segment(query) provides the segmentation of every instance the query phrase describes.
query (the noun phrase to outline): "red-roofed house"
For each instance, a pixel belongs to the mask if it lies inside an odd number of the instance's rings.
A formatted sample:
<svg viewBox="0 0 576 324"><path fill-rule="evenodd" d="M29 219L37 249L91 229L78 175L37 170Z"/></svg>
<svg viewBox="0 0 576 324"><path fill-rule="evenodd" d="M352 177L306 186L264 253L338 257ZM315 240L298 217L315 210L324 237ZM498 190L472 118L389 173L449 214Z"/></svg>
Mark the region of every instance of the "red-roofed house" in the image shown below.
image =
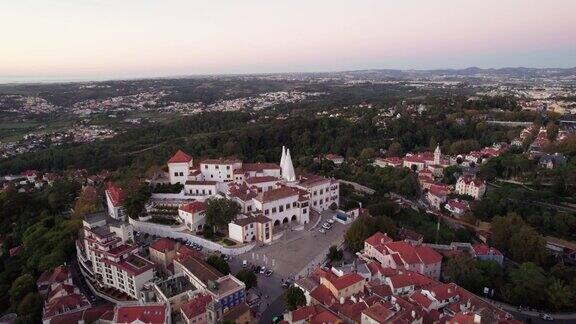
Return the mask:
<svg viewBox="0 0 576 324"><path fill-rule="evenodd" d="M190 171L190 168L193 164L193 158L181 150L179 150L167 161L170 183L174 184L178 183L183 184L188 180L188 176Z"/></svg>
<svg viewBox="0 0 576 324"><path fill-rule="evenodd" d="M453 215L457 217L461 216L470 209L468 202L467 202L463 200L455 199L451 199L449 200L448 200L445 206L446 210L448 210Z"/></svg>
<svg viewBox="0 0 576 324"><path fill-rule="evenodd" d="M123 220L124 216L123 214L122 205L124 197L124 194L122 189L112 182L107 182L105 193L107 202L107 206L109 214L112 218Z"/></svg>
<svg viewBox="0 0 576 324"><path fill-rule="evenodd" d="M72 278L69 272L67 267L65 265L61 265L54 268L55 269L48 270L42 273L37 281L38 292L44 295L48 293L58 285L62 283L68 284L72 285Z"/></svg>
<svg viewBox="0 0 576 324"><path fill-rule="evenodd" d="M380 303L377 303L362 311L361 323L371 324L375 324L390 323L390 319L394 316L394 312L387 307Z"/></svg>
<svg viewBox="0 0 576 324"><path fill-rule="evenodd" d="M474 257L479 260L486 261L493 261L497 262L501 267L504 261L504 257L502 253L494 247L490 247L485 244L475 244L471 247L473 248Z"/></svg>
<svg viewBox="0 0 576 324"><path fill-rule="evenodd" d="M335 297L339 300L347 298L353 295L363 291L366 281L364 277L357 273L350 273L342 276L329 279L327 278L322 278L320 283L329 289Z"/></svg>
<svg viewBox="0 0 576 324"><path fill-rule="evenodd" d="M204 202L194 201L194 202L181 205L178 210L178 216L180 220L184 223L189 230L193 231L202 230L205 223L205 206Z"/></svg>
<svg viewBox="0 0 576 324"><path fill-rule="evenodd" d="M486 186L484 181L477 178L473 178L466 176L461 176L457 181L455 188L456 193L462 195L468 195L478 200L482 198L486 190Z"/></svg>
<svg viewBox="0 0 576 324"><path fill-rule="evenodd" d="M317 314L310 319L310 324L339 324L343 323L342 319L335 315L329 311L326 310Z"/></svg>
<svg viewBox="0 0 576 324"><path fill-rule="evenodd" d="M154 263L156 270L165 273L172 272L168 270L172 264L175 256L176 256L176 251L180 245L177 242L169 238L160 238L150 244L149 248L150 260Z"/></svg>
<svg viewBox="0 0 576 324"><path fill-rule="evenodd" d="M301 324L308 323L312 317L316 315L324 309L318 305L309 305L307 306L303 306L293 311L287 312L284 318L287 322L293 324Z"/></svg>
<svg viewBox="0 0 576 324"><path fill-rule="evenodd" d="M208 294L199 294L187 302L182 305L180 311L184 320L186 324L199 323L207 323L206 310L206 305L212 300L212 296Z"/></svg>
<svg viewBox="0 0 576 324"><path fill-rule="evenodd" d="M440 206L447 201L447 193L443 190L432 185L431 185L427 194L426 197L431 206L437 209L440 209Z"/></svg>
<svg viewBox="0 0 576 324"><path fill-rule="evenodd" d="M150 304L148 305L122 306L116 306L114 319L114 323L125 324L162 324L171 322L170 314L167 308L164 304Z"/></svg>
<svg viewBox="0 0 576 324"><path fill-rule="evenodd" d="M380 239L377 238L384 234L376 234L365 241L365 248L364 255L369 258L375 259L381 264L383 268L388 268L408 270L423 274L432 278L438 279L440 275L442 256L431 248L419 245L415 247L404 241L391 242L387 239L382 238ZM386 241L386 243L376 244L382 241Z"/></svg>

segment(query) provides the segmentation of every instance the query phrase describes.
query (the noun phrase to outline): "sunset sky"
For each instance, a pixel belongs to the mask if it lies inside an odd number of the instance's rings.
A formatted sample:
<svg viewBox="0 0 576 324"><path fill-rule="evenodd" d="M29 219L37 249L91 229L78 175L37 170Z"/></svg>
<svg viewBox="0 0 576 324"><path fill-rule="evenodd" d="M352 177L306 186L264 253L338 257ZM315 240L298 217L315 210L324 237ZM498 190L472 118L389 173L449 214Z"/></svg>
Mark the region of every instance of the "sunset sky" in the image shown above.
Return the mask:
<svg viewBox="0 0 576 324"><path fill-rule="evenodd" d="M161 76L198 74L327 71L379 68L413 69L522 66L533 67L576 67L576 0L374 0L307 0L276 1L272 0L16 0L0 4L0 77L36 77L40 76L102 78Z"/></svg>

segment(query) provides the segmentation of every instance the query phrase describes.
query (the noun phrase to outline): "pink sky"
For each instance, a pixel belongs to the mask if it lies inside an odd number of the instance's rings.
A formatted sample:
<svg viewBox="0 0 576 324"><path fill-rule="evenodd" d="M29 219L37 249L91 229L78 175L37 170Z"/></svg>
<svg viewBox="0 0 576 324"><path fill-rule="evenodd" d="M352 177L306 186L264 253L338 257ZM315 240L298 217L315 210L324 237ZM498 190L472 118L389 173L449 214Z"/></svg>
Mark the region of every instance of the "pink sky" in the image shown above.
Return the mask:
<svg viewBox="0 0 576 324"><path fill-rule="evenodd" d="M1 45L0 76L151 76L220 73L323 71L375 68L458 68L471 66L490 67L515 66L555 67L576 66L576 0L486 0L478 1L432 0L325 1L203 0L190 1L178 0L163 1L141 0L21 0L4 3L0 12Z"/></svg>

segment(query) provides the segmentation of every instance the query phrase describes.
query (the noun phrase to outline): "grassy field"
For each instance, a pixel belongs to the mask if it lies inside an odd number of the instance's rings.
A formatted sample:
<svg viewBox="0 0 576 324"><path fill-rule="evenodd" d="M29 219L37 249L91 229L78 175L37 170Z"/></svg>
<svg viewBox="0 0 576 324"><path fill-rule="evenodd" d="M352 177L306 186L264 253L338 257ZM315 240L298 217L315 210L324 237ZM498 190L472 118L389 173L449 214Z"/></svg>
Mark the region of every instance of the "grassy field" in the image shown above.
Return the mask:
<svg viewBox="0 0 576 324"><path fill-rule="evenodd" d="M23 138L27 134L34 132L52 132L70 127L74 122L74 120L66 118L48 121L35 120L13 121L4 121L0 122L0 142L6 142L17 141Z"/></svg>

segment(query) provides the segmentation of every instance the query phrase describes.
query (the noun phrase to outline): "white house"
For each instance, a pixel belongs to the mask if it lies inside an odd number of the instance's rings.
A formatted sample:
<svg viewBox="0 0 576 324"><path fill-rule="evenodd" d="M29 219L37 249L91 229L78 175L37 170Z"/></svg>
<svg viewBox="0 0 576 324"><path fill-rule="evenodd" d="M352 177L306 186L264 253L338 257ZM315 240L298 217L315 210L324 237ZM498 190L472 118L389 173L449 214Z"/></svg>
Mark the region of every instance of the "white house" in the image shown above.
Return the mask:
<svg viewBox="0 0 576 324"><path fill-rule="evenodd" d="M193 159L188 155L179 149L169 160L167 163L168 164L170 184L174 184L178 183L183 184L188 180L189 170L193 163Z"/></svg>
<svg viewBox="0 0 576 324"><path fill-rule="evenodd" d="M195 201L195 202L184 204L179 207L178 212L178 216L181 222L184 223L189 230L194 231L201 230L205 223L205 205L203 202Z"/></svg>
<svg viewBox="0 0 576 324"><path fill-rule="evenodd" d="M122 220L124 219L124 214L122 204L124 197L123 190L111 182L107 182L105 193L108 213L112 218Z"/></svg>
<svg viewBox="0 0 576 324"><path fill-rule="evenodd" d="M479 179L466 176L461 176L457 181L455 188L456 193L462 195L468 195L478 200L482 198L486 190L485 182Z"/></svg>
<svg viewBox="0 0 576 324"><path fill-rule="evenodd" d="M247 242L257 241L265 243L268 243L272 241L273 233L272 229L273 225L271 219L262 215L261 213L253 215L239 215L233 222L229 223L228 230L229 228L229 236L231 239L242 243Z"/></svg>

